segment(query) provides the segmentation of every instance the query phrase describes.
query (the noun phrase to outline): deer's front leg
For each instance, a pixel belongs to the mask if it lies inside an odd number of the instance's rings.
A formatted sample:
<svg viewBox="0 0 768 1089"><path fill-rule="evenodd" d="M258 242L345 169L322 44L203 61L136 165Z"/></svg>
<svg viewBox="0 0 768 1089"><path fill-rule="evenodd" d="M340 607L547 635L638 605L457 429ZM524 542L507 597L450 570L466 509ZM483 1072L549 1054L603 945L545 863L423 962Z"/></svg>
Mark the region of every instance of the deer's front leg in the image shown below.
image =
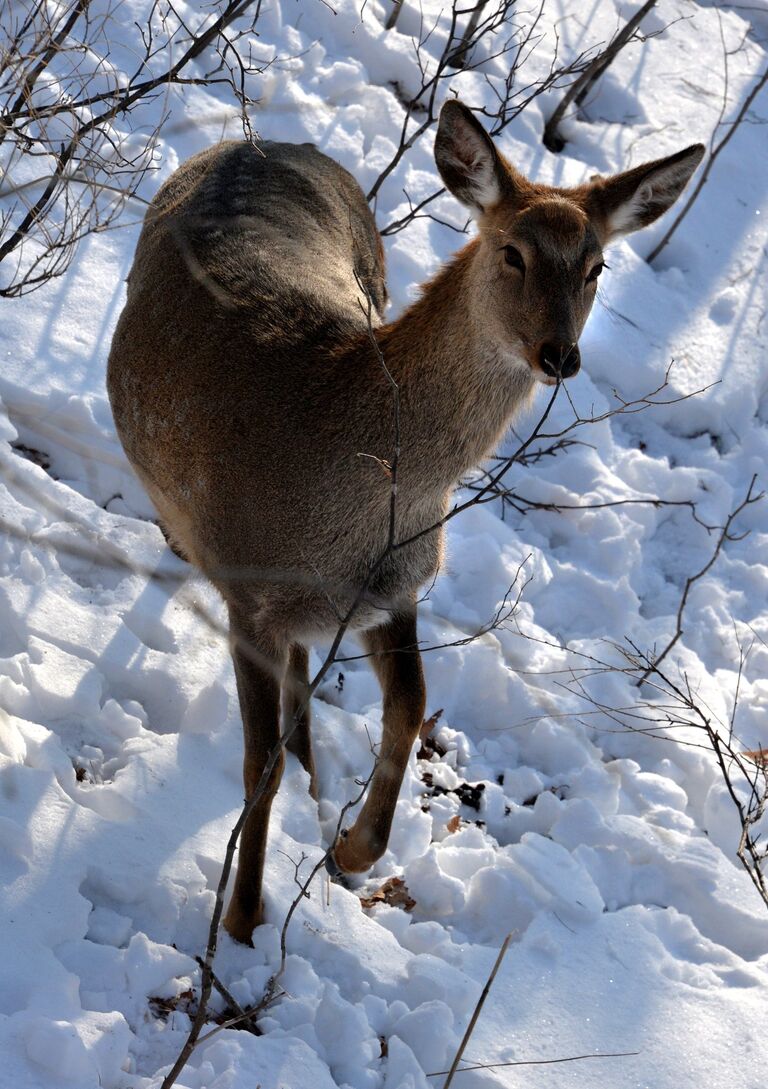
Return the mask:
<svg viewBox="0 0 768 1089"><path fill-rule="evenodd" d="M361 872L369 868L386 850L395 807L410 752L423 721L425 705L425 687L419 652L417 648L416 611L414 606L395 613L387 624L366 633L364 640L369 651L383 691L383 736L373 777L366 800L356 822L334 852L335 861L339 869L348 872Z"/></svg>
<svg viewBox="0 0 768 1089"><path fill-rule="evenodd" d="M271 804L280 782L284 761L282 748L274 765L262 782L268 762L276 746L280 746L280 687L286 665L287 649L257 636L230 607L231 647L244 732L244 783L246 800L258 790L262 791L245 824L240 839L237 876L232 898L223 923L233 939L250 945L252 930L263 922L262 885L265 852Z"/></svg>

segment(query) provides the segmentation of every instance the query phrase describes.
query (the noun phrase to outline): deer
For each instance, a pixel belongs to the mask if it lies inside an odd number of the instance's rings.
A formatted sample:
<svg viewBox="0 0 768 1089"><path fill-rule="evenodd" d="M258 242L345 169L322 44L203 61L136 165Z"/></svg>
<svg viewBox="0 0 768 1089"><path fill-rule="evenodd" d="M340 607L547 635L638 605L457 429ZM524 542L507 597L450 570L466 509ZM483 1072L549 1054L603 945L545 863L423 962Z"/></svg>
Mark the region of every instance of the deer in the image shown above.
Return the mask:
<svg viewBox="0 0 768 1089"><path fill-rule="evenodd" d="M448 191L473 214L477 232L394 321L387 322L384 247L365 197L351 173L309 144L226 141L191 157L166 180L150 205L142 228L108 362L107 383L115 424L127 456L154 505L170 545L214 584L228 609L230 647L244 732L243 788L252 805L242 831L235 884L223 923L232 938L247 945L264 918L262 886L270 810L288 749L308 773L310 794L319 797L310 733L308 652L313 642L330 637L345 617L376 671L383 698L382 738L365 802L352 826L336 839L331 862L338 875L364 874L384 854L405 769L424 717L426 697L417 630L417 595L441 566L444 518L457 482L492 451L540 385L553 387L580 371L579 338L593 304L607 244L656 220L678 198L704 154L703 144L569 189L531 182L507 160L467 105L452 98L441 107L434 148L436 167ZM393 503L392 466L397 431L397 495Z"/></svg>

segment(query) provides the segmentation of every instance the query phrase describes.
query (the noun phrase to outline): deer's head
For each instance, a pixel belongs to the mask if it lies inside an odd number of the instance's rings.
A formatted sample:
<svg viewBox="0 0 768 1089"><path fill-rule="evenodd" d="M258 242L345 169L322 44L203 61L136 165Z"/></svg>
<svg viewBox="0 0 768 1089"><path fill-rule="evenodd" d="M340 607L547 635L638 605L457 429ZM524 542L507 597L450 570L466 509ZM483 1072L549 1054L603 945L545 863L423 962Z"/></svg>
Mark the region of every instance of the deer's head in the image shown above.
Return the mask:
<svg viewBox="0 0 768 1089"><path fill-rule="evenodd" d="M480 232L473 267L473 317L493 344L514 363L530 367L535 377L546 385L575 374L580 368L578 341L594 301L605 246L616 238L650 224L676 201L706 150L699 144L608 178L597 177L575 189L559 189L530 182L499 154L491 139L466 106L453 99L442 107L435 145L435 160L446 187L475 214Z"/></svg>

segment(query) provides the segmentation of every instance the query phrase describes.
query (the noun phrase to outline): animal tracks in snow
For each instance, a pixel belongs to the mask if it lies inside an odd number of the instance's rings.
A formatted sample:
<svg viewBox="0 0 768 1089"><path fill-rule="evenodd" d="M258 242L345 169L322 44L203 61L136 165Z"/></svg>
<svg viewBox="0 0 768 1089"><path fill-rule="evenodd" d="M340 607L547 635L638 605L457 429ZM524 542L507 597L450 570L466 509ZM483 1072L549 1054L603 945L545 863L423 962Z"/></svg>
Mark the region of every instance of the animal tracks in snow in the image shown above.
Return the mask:
<svg viewBox="0 0 768 1089"><path fill-rule="evenodd" d="M550 1084L605 1089L620 1085L759 1084L765 1065L764 994L768 979L768 920L747 878L732 861L738 833L730 800L707 754L683 742L615 731L562 686L576 653L603 655L606 639L665 645L687 576L705 566L712 538L684 509L596 506L639 496L694 501L707 524L719 525L768 458L764 383L765 105L757 99L753 124L739 126L690 213L653 269L627 242L613 247L584 346L585 369L567 393L587 416L654 389L674 356L669 403L573 433L585 442L522 466L507 482L537 504L562 502L564 511L474 508L450 523L443 574L422 604L420 636L429 647L465 639L492 617L522 563L526 586L513 623L474 642L425 654L430 710L444 709L435 732L441 751L409 762L387 852L368 877L372 889L402 877L416 903L410 914L386 902L363 911L355 892L313 885L289 929L284 994L261 1021L262 1036L225 1031L195 1052L180 1081L186 1089L427 1089L426 1072L447 1069L505 934L514 936L472 1039L472 1059L507 1062L608 1051L638 1051L635 1057L547 1067ZM133 243L132 228L88 239L69 274L40 292L4 304L20 316L3 326L0 435L0 850L4 944L0 967L0 1042L4 1080L27 1089L155 1089L184 1042L190 1020L180 995L200 992L196 956L205 946L226 840L241 808L242 739L226 646L201 615L225 622L222 604L165 546L150 503L126 466L103 395L104 357ZM721 29L727 45L729 110L764 66L757 37L737 11L673 1L642 28L664 33L626 47L567 126L568 149L556 158L541 151L539 98L499 136L505 155L546 183L568 185L667 153L715 130L723 102ZM419 87L412 58L421 5L403 5L396 31L383 32L379 13L350 0L301 7L274 0L259 15L259 56L291 58L252 75L262 135L316 143L369 185L397 148L403 116L393 85L409 100ZM314 865L380 738L381 697L369 663L349 660L330 673L312 712L321 805L308 796L306 775L292 755L274 803L265 888L267 921L248 950L221 936L215 971L242 1005L257 1002L280 963L279 930L297 891L294 875ZM736 727L750 750L766 744L765 504L691 593L673 663L727 723L739 659L733 628L753 647L744 666ZM399 306L456 246L455 232L421 218L386 240L392 299ZM164 169L222 137L216 90L188 87L173 107L179 122L159 144ZM429 138L416 141L377 198L379 223L395 221L436 189ZM570 1L542 12L557 22L560 54L567 61L627 20L626 3L596 0L587 21ZM478 107L495 108L492 82L508 78L504 58L475 54L481 69L451 74L451 86ZM591 691L610 705L634 705L639 693L614 675L598 675ZM514 1084L515 1072L487 1069L456 1076L461 1089ZM437 5L424 1L427 53L446 41ZM543 38L525 61L533 79L547 78L552 46ZM438 219L463 225L459 209L445 196L432 204ZM572 423L565 397L548 417L553 432Z"/></svg>

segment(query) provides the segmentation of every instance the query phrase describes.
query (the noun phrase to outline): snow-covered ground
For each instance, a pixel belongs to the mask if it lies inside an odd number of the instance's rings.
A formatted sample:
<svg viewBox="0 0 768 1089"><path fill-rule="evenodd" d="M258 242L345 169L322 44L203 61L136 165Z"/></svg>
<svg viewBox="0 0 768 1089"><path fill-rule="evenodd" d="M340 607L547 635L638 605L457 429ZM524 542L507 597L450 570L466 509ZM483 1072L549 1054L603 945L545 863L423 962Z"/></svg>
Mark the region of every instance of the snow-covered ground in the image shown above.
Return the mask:
<svg viewBox="0 0 768 1089"><path fill-rule="evenodd" d="M628 678L599 671L574 685L581 654L616 661L611 642L661 648L670 640L685 579L707 563L717 538L700 524L722 525L757 473L764 485L768 448L768 93L763 93L717 163L699 200L653 269L644 262L665 222L614 247L582 345L584 369L567 390L584 417L658 387L673 358L668 404L578 429L581 444L514 471L509 482L529 499L575 505L633 498L692 500L697 508L637 505L557 512L475 507L450 523L447 566L420 610L426 645L464 640L492 617L523 560L528 582L513 621L476 641L426 653L429 715L442 708L430 765L411 757L388 850L365 888L402 875L417 906L362 909L357 893L317 881L290 928L283 997L261 1021L262 1036L227 1030L197 1050L177 1083L190 1089L425 1089L447 1069L505 934L514 938L465 1055L470 1066L623 1051L632 1055L537 1067L499 1067L456 1075L454 1087L515 1086L675 1089L693 1084L757 1089L767 1078L768 912L735 857L739 823L716 764L693 731L658 738L623 730L585 698L624 708L640 698ZM0 1084L17 1089L157 1088L190 1027L184 993L196 986L226 840L241 805L241 729L226 643L200 612L224 623L222 604L168 549L117 442L104 389L104 367L139 228L90 237L65 278L2 309L0 551L0 862L3 950L0 960ZM591 95L584 118L566 121L567 149L555 157L539 141L558 92L536 99L498 140L503 153L537 180L570 185L709 139L724 103L724 45L728 50L727 121L765 63L765 13L708 2L664 0L645 27L660 34L626 49ZM392 155L403 116L398 96L414 92L417 4L407 0L396 31L383 32L388 3L352 0L268 0L259 23L258 55L279 57L253 85L253 123L263 137L314 142L369 186ZM296 893L295 864L306 874L370 763L381 716L378 688L365 661L333 668L313 709L322 802L318 809L292 756L273 809L266 879L268 919L250 950L222 935L216 972L242 1005L258 1001L279 960L279 928ZM700 705L727 724L736 695L740 647L747 649L734 725L740 749L768 746L768 500L745 509L715 564L690 592L682 638L668 660L674 676L686 675ZM234 111L208 90L174 91L158 172L145 181L146 196L189 154L239 129ZM527 62L527 80L547 71L557 22L563 58L607 38L638 4L564 0L546 5L547 34ZM422 218L387 243L393 314L463 239L438 223ZM437 186L429 136L416 145L381 190L376 214L382 227ZM491 58L482 71L452 76L450 84L469 105L490 104L504 61ZM462 225L464 211L447 195L433 205L436 216ZM126 41L149 5L133 0L124 5ZM575 409L560 397L551 430L570 424ZM426 17L437 16L442 0L424 0ZM440 50L443 18L427 47ZM524 436L538 415L517 424Z"/></svg>

